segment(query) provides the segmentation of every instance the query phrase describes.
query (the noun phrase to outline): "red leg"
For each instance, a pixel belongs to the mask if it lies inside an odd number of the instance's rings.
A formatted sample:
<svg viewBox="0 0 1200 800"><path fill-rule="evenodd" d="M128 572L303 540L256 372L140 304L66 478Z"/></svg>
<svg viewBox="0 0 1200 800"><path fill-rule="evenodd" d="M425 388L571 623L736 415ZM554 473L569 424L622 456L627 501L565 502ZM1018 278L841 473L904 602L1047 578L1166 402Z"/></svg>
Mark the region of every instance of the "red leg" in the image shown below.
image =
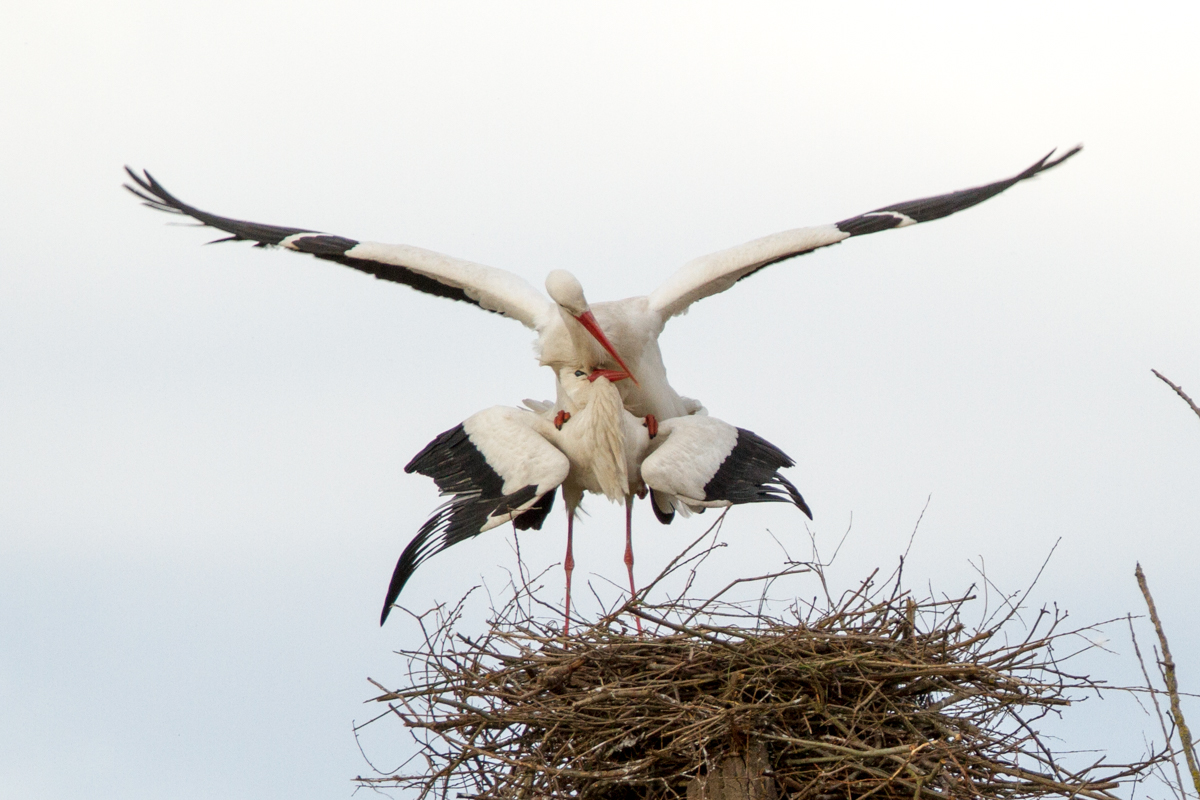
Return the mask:
<svg viewBox="0 0 1200 800"><path fill-rule="evenodd" d="M632 516L633 496L626 497L626 548L624 557L624 561L627 567L631 593L631 598L636 595L636 591L633 574L633 569L634 559L632 547L631 528ZM635 620L639 636L642 632L642 628L640 618L635 616Z"/></svg>
<svg viewBox="0 0 1200 800"><path fill-rule="evenodd" d="M568 518L567 547L564 562L564 568L566 579L566 589L565 612L563 632L565 637L569 632L569 623L571 596L571 582L574 563L572 547L573 527L573 509L567 509Z"/></svg>

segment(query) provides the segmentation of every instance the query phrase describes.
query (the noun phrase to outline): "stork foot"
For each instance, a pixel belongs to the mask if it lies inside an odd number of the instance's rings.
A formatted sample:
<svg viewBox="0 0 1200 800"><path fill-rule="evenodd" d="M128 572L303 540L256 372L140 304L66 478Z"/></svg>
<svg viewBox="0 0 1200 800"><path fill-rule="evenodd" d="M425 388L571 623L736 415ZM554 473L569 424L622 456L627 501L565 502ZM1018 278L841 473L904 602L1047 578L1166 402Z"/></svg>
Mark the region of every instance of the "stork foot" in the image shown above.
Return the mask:
<svg viewBox="0 0 1200 800"><path fill-rule="evenodd" d="M656 418L652 413L645 416L643 426L647 428L649 434L649 438L651 439L655 438L658 432L658 422Z"/></svg>
<svg viewBox="0 0 1200 800"><path fill-rule="evenodd" d="M553 423L557 430L561 430L564 424L571 419L571 414L565 410L559 410L554 418Z"/></svg>

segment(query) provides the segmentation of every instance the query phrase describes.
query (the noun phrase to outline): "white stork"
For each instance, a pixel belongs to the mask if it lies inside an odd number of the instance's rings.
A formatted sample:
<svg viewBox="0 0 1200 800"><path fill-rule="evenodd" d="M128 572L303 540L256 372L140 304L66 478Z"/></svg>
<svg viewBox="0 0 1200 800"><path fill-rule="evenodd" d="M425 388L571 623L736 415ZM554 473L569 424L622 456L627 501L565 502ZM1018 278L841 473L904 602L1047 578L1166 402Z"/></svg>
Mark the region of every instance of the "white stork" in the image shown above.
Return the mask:
<svg viewBox="0 0 1200 800"><path fill-rule="evenodd" d="M539 529L552 507L556 489L561 486L567 511L566 586L564 634L569 631L573 551L573 517L585 491L626 502L626 563L632 596L635 592L631 535L632 497L651 489L662 503L696 510L754 502L791 502L811 518L811 512L797 489L777 471L794 463L783 451L751 432L703 414L665 419L655 430L625 409L615 383L629 377L626 373L575 364L562 367L558 384L576 411L567 412L553 404L529 403L535 411L500 406L486 409L438 436L404 468L433 478L442 494L453 497L434 513L403 552L395 568L380 619L382 625L408 579L423 561L444 549L511 520L517 529Z"/></svg>
<svg viewBox="0 0 1200 800"><path fill-rule="evenodd" d="M767 266L858 236L934 220L981 203L1015 184L1060 164L1082 149L1078 145L1055 159L1053 151L1013 177L977 187L923 199L893 204L831 224L784 231L695 259L683 266L650 294L590 305L578 280L563 270L552 271L545 282L550 300L516 274L412 246L364 242L305 229L251 223L214 215L179 201L147 172L140 175L125 167L136 186L125 186L151 208L187 216L231 235L215 241L251 241L260 247L277 246L329 260L426 293L468 303L515 319L538 333L536 351L541 363L556 369L573 362L580 347L590 347L597 366L629 372L634 379L619 384L625 407L634 415L662 420L697 412L701 403L682 397L669 385L657 339L669 318L684 313L693 302L725 290ZM586 340L585 330L595 338L595 343Z"/></svg>

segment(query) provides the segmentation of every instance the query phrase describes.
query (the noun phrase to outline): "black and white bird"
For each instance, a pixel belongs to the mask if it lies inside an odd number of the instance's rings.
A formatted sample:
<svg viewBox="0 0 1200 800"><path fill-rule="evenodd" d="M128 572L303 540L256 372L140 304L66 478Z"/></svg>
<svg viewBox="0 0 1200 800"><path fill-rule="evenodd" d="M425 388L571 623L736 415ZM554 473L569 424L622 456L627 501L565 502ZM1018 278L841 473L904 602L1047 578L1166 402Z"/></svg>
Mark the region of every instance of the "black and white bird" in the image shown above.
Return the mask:
<svg viewBox="0 0 1200 800"><path fill-rule="evenodd" d="M556 490L561 488L567 515L565 633L569 631L575 512L586 492L626 502L626 561L631 595L637 594L633 574L631 512L634 495L654 492L656 514L665 522L663 508L699 509L757 502L790 502L812 518L804 498L779 471L794 462L778 448L753 433L704 414L678 416L654 425L626 410L616 385L629 377L625 372L592 368L583 363L561 367L559 385L575 411L527 401L533 410L493 406L434 438L404 469L433 478L442 494L452 497L426 522L402 554L394 570L381 615L383 625L403 587L419 565L434 554L511 520L517 529L539 529L552 508Z"/></svg>
<svg viewBox="0 0 1200 800"><path fill-rule="evenodd" d="M629 372L633 378L619 385L625 407L637 417L655 416L659 421L697 412L701 403L679 395L670 385L657 340L668 320L686 311L692 303L725 290L766 267L854 237L935 220L976 205L1023 181L1060 164L1082 149L1077 145L1056 158L1053 151L1017 175L985 185L928 198L892 204L830 224L784 231L701 257L684 265L649 294L590 305L577 278L562 269L551 272L546 281L548 298L516 274L412 246L366 242L306 229L259 224L214 215L180 201L145 171L141 176L126 168L135 185L125 187L152 208L185 216L231 235L216 241L252 241L258 246L277 246L338 263L431 295L469 303L517 320L538 334L535 350L541 364L558 369L573 362L580 347L589 347L597 367Z"/></svg>

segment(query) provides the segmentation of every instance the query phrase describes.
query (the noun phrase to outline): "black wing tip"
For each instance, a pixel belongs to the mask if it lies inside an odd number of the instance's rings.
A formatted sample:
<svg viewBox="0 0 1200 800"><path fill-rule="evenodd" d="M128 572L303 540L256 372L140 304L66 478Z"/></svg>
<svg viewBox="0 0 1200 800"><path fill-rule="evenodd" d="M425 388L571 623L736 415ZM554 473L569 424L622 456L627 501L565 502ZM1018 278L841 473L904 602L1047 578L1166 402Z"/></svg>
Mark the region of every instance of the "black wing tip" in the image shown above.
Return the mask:
<svg viewBox="0 0 1200 800"><path fill-rule="evenodd" d="M135 182L140 186L149 190L148 181L150 176L148 172L144 170L142 171L145 177L139 174L126 163L124 170L131 180ZM135 191L127 183L123 185L131 191Z"/></svg>
<svg viewBox="0 0 1200 800"><path fill-rule="evenodd" d="M183 205L170 194L148 171L143 169L141 175L126 164L124 169L129 178L133 180L141 190L150 194L153 198L147 197L138 190L128 184L122 184L126 189L145 200L156 203L165 203L174 207Z"/></svg>
<svg viewBox="0 0 1200 800"><path fill-rule="evenodd" d="M460 423L454 427L440 433L417 453L404 468L406 474L418 473L429 476L427 471L433 471L435 467L444 464L446 453L440 451L460 445L462 441L467 440L464 424Z"/></svg>
<svg viewBox="0 0 1200 800"><path fill-rule="evenodd" d="M1083 150L1084 146L1082 142L1069 148L1060 156L1047 163L1046 168L1049 168L1065 161ZM1058 148L1054 148L1047 156L1048 159L1054 155Z"/></svg>
<svg viewBox="0 0 1200 800"><path fill-rule="evenodd" d="M557 486L540 496L532 506L512 519L515 530L540 530L553 507L557 490Z"/></svg>
<svg viewBox="0 0 1200 800"><path fill-rule="evenodd" d="M778 471L775 475L775 479L784 486L789 496L786 500L790 502L800 510L812 521L813 517L812 511L796 487L782 475Z"/></svg>
<svg viewBox="0 0 1200 800"><path fill-rule="evenodd" d="M380 626L384 625L396 600L406 584L422 561L427 557L436 553L437 548L430 553L426 546L431 534L435 533L439 520L446 507L443 506L424 524L419 532L407 546L398 560L390 580L380 618Z"/></svg>
<svg viewBox="0 0 1200 800"><path fill-rule="evenodd" d="M147 205L156 210L189 216L200 224L223 231L233 235L217 241L253 241L258 246L275 246L291 235L302 234L312 235L314 239L308 248L296 248L322 258L338 258L358 242L340 237L332 237L313 230L269 225L223 217L203 211L180 200L173 195L146 169L140 175L127 165L124 170L137 187L127 183L122 185Z"/></svg>
<svg viewBox="0 0 1200 800"><path fill-rule="evenodd" d="M673 521L676 513L673 507L669 507L666 511L659 507L659 498L654 489L650 489L650 503L655 516L660 523L664 525L670 525Z"/></svg>
<svg viewBox="0 0 1200 800"><path fill-rule="evenodd" d="M705 500L723 500L735 504L762 502L790 502L812 519L812 512L797 489L778 470L794 466L794 461L775 445L747 429L738 428L737 442L704 488Z"/></svg>
<svg viewBox="0 0 1200 800"><path fill-rule="evenodd" d="M409 579L426 560L454 545L478 535L482 526L496 513L510 513L536 497L536 486L528 485L512 493L495 497L481 497L478 491L459 493L438 508L407 546L398 560L390 581L380 619L381 626L385 623L391 608Z"/></svg>
<svg viewBox="0 0 1200 800"><path fill-rule="evenodd" d="M752 498L744 498L741 502L777 502L790 503L800 510L811 521L813 517L812 511L803 497L793 484L781 473L777 472L757 486L755 494Z"/></svg>
<svg viewBox="0 0 1200 800"><path fill-rule="evenodd" d="M143 169L141 175L127 165L123 168L127 174L135 183L137 188L126 183L122 186L141 200L143 204L162 212L185 215L191 217L203 226L214 227L236 235L231 238L239 240L245 238L237 235L235 231L212 224L219 218L201 211L181 201L172 194L147 170Z"/></svg>
<svg viewBox="0 0 1200 800"><path fill-rule="evenodd" d="M1075 145L1056 158L1054 156L1058 152L1058 148L1054 148L1037 162L1030 167L1014 179L1016 180L1022 180L1055 167L1066 161L1083 150L1083 143Z"/></svg>
<svg viewBox="0 0 1200 800"><path fill-rule="evenodd" d="M146 169L141 170L141 173L126 164L124 168L125 173L135 182L140 186L149 191L153 191L152 187L158 183Z"/></svg>
<svg viewBox="0 0 1200 800"><path fill-rule="evenodd" d="M836 228L851 236L870 234L911 224L927 222L949 216L983 202L1005 191L1014 185L1060 165L1083 149L1083 144L1077 144L1056 157L1057 148L1052 150L1026 169L1011 177L990 183L958 191L893 204L835 223Z"/></svg>
<svg viewBox="0 0 1200 800"><path fill-rule="evenodd" d="M416 565L406 565L406 559L409 555L409 551L412 547L411 543L397 563L386 594L380 618L380 627L384 625L396 600L404 586L414 570Z"/></svg>
<svg viewBox="0 0 1200 800"><path fill-rule="evenodd" d="M124 170L132 181L136 184L136 188L128 183L123 183L122 186L146 205L157 210L172 213L183 214L187 213L186 206L175 198L145 169L141 176L126 164Z"/></svg>
<svg viewBox="0 0 1200 800"><path fill-rule="evenodd" d="M173 196L145 169L140 175L126 164L125 171L134 185L127 183L123 186L145 204L158 211L189 216L201 224L230 233L231 237L218 241L252 241L258 248L280 245L284 239L301 234L300 238L289 243L289 249L339 263L382 279L403 284L423 293L483 307L480 301L471 296L461 287L445 283L441 279L418 272L406 266L346 254L360 243L356 240L322 233L311 229L276 226L218 216L184 203ZM495 309L487 308L490 312L503 313Z"/></svg>

